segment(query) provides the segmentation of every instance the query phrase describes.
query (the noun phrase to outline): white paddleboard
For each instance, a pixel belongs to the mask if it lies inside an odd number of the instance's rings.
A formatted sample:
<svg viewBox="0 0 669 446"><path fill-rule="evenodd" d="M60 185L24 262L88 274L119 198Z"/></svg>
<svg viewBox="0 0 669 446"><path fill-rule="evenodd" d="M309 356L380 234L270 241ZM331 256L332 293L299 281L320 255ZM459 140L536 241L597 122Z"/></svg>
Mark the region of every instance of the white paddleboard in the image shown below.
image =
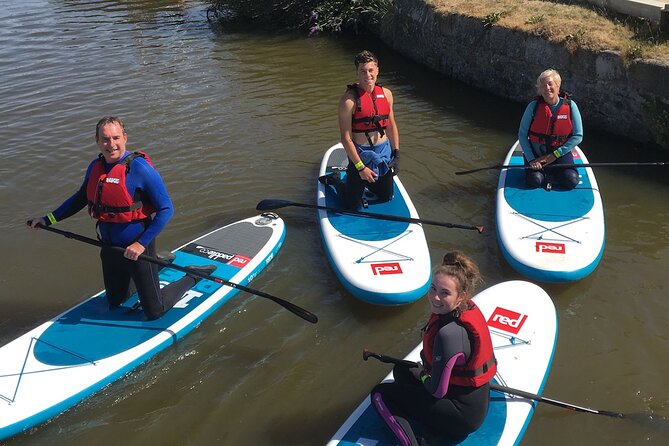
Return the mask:
<svg viewBox="0 0 669 446"><path fill-rule="evenodd" d="M237 289L208 280L202 279L170 310L158 320L147 321L141 311L127 312L137 300L136 294L118 309L110 310L103 291L0 348L0 440L10 437L54 417L130 371L160 351L170 346L197 326L220 306L238 293ZM175 264L185 266L214 264L219 268L211 275L244 286L254 279L276 255L285 237L285 224L275 213L265 213L220 228L190 242L175 250ZM167 284L182 278L184 273L165 266L159 273L161 284Z"/></svg>
<svg viewBox="0 0 669 446"><path fill-rule="evenodd" d="M542 392L552 360L557 337L557 316L552 300L539 286L524 281L508 281L493 286L479 293L473 298L485 317L491 333L495 355L498 361L497 373L493 381L503 386L537 394ZM491 398L488 413L482 426L459 444L469 446L514 445L519 442L526 429L537 403L532 400L507 395L491 390ZM375 411L368 396L345 422L326 446L396 446L398 442ZM420 361L421 343L403 359L415 362ZM393 381L392 371L383 382ZM422 427L414 424L416 432L423 432ZM444 442L441 446L452 443Z"/></svg>
<svg viewBox="0 0 669 446"><path fill-rule="evenodd" d="M383 305L399 305L413 302L424 295L429 285L431 270L431 260L423 228L420 224L361 217L318 209L318 214L324 247L334 271L344 286L352 295L366 302ZM417 212L399 178L394 176L394 195L391 200L383 203L378 202L372 194L366 191L366 198L369 204L368 208L359 210L363 212L419 219ZM319 176L338 171L345 177L348 160L343 144L339 143L329 149L324 155L319 172ZM317 205L332 208L342 208L332 188L318 183Z"/></svg>
<svg viewBox="0 0 669 446"><path fill-rule="evenodd" d="M605 239L605 227L603 206L597 183L592 169L588 167L577 168L581 180L574 190L567 191L554 188L550 191L541 188L529 189L525 184L525 169L501 169L497 191L496 214L497 238L504 257L513 268L528 278L544 282L565 282L578 280L590 274L597 266L603 254ZM524 159L520 145L517 141L509 150L503 165L524 165ZM586 157L578 146L573 150L575 166L589 163Z"/></svg>

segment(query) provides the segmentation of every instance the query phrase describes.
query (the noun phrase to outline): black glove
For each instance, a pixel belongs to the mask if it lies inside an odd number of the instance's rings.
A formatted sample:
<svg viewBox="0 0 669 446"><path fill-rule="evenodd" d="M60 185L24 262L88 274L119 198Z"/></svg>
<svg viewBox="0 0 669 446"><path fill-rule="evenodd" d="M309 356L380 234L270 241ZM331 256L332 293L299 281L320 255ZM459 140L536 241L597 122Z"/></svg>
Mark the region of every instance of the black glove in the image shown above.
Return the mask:
<svg viewBox="0 0 669 446"><path fill-rule="evenodd" d="M389 166L392 170L394 175L397 175L399 171L400 163L400 158L399 149L392 149L391 160Z"/></svg>

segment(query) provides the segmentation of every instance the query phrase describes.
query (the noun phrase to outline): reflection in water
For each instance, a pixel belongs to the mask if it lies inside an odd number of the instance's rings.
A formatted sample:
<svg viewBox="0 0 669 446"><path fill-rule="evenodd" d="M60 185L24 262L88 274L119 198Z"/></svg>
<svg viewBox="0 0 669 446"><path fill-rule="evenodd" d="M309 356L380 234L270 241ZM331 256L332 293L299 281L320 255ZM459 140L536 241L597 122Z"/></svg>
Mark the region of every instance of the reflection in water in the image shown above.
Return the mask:
<svg viewBox="0 0 669 446"><path fill-rule="evenodd" d="M0 10L0 121L2 128L0 179L0 237L5 259L0 279L0 342L5 343L99 290L102 282L95 249L44 233L28 233L23 227L25 218L50 210L80 185L86 165L97 154L93 131L99 116L118 113L128 125L129 148L147 150L162 173L176 207L176 214L158 241L161 248L173 248L201 233L255 213L256 202L269 197L310 203L315 199L317 167L325 150L338 140L336 101L355 78L352 56L367 47L381 57L381 81L394 90L403 154L401 177L423 219L485 225L483 235L435 227L425 227L434 260L455 247L468 252L481 267L487 285L520 277L501 258L494 231L495 171L455 177L454 172L498 163L514 141L521 107L445 78L397 55L374 39L232 32L208 27L205 4L197 1L35 1L11 2ZM146 444L305 445L324 444L348 414L389 369L381 364L361 363L359 352L364 346L399 357L416 344L426 308L422 302L399 308L374 307L355 300L343 290L325 258L314 211L293 208L282 210L288 232L283 249L252 287L294 302L320 316L318 325L303 323L285 309L242 293L172 348L51 423L14 440L10 444ZM585 280L565 285L544 285L557 306L560 334L545 392L561 400L625 412L652 410L665 416L669 411L664 382L669 333L665 270L669 267L666 174L642 169L597 170L607 221L607 244L599 268ZM637 444L666 444L667 436L653 429L539 406L523 444ZM593 163L642 157L623 141L589 131L586 116L584 149ZM64 229L94 237L93 223L82 213L61 223Z"/></svg>

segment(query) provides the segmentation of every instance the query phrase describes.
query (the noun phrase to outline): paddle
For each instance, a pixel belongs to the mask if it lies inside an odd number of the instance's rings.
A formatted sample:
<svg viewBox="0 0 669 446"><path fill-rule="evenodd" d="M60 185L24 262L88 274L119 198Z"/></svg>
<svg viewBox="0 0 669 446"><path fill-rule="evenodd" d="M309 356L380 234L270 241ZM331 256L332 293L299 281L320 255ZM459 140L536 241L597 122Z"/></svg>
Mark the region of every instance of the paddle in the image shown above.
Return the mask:
<svg viewBox="0 0 669 446"><path fill-rule="evenodd" d="M330 207L317 205L307 204L278 199L265 199L257 203L256 210L272 210L291 206L324 210L337 213L350 215L354 216L384 220L412 223L419 223L444 227L471 230L476 230L479 234L483 232L484 228L482 225L472 226L441 222L415 218L365 212Z"/></svg>
<svg viewBox="0 0 669 446"><path fill-rule="evenodd" d="M622 162L618 163L600 163L572 164L550 164L543 166L543 169L575 168L586 167L607 167L630 166L660 166L669 165L669 163L663 162ZM455 172L456 175L464 175L486 170L513 169L527 169L530 167L526 165L495 165L464 171Z"/></svg>
<svg viewBox="0 0 669 446"><path fill-rule="evenodd" d="M157 258L142 254L138 259L166 267L178 270L200 278L212 281L271 300L282 306L293 313L307 321L313 323L317 323L318 319L316 315L292 303L272 295L232 282L171 263ZM62 235L68 238L76 240L96 246L101 247L104 245L100 241L70 232L61 230L39 223L36 227ZM124 252L126 248L115 246L109 246L115 250Z"/></svg>
<svg viewBox="0 0 669 446"><path fill-rule="evenodd" d="M500 392L518 396L529 399L557 406L579 412L583 412L617 418L630 418L633 416L620 413L593 409L575 405L547 398L534 394L520 390L503 386L490 382L491 389ZM372 352L363 348L363 360L367 361L370 356L382 362L403 365L417 368L418 364L414 362L395 358Z"/></svg>

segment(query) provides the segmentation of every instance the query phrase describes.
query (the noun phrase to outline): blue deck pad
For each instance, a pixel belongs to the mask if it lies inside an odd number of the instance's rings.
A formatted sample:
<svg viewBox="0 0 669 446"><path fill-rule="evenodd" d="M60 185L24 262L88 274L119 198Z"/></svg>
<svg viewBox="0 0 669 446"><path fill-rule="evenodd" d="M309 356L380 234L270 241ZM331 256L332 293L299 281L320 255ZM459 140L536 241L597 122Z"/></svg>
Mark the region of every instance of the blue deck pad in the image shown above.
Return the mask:
<svg viewBox="0 0 669 446"><path fill-rule="evenodd" d="M373 241L386 240L399 236L405 232L410 224L406 222L398 222L365 217L361 217L333 212L328 212L328 219L334 228L342 234L353 237L360 240ZM366 191L365 195L368 200L369 209L360 209L359 212L366 212L411 218L410 213L405 201L396 184L393 182L394 194L392 200L385 202L379 202ZM326 207L343 208L331 186L325 188ZM345 180L345 172L342 172L342 179Z"/></svg>
<svg viewBox="0 0 669 446"><path fill-rule="evenodd" d="M90 363L121 353L155 336L187 314L219 289L222 285L211 280L201 279L186 295L179 303L158 320L146 321L141 309L130 313L126 312L138 299L135 292L124 305L114 310L110 310L104 293L87 301L64 314L40 336L35 345L34 354L37 359L45 364L61 366L72 366ZM177 251L174 263L181 266L196 266L215 263L217 270L211 275L228 280L241 270L234 266L193 254ZM183 272L165 266L158 274L162 285L176 281L184 276Z"/></svg>
<svg viewBox="0 0 669 446"><path fill-rule="evenodd" d="M577 169L581 181L575 189L568 191L554 189L549 192L542 188L529 189L525 183L525 169L508 169L506 173L506 179L504 187L504 195L507 202L516 212L539 220L556 222L573 220L587 214L594 206L594 195L590 180L584 169ZM524 159L521 152L512 156L509 165L524 165ZM574 158L575 165L582 164L581 158Z"/></svg>
<svg viewBox="0 0 669 446"><path fill-rule="evenodd" d="M342 446L353 446L357 445L368 446L394 446L398 444L394 437L371 405L370 405L338 444ZM503 431L507 415L506 400L496 392L491 391L490 403L488 413L482 425L476 431L460 442L444 440L438 443L429 443L438 446L465 445L469 446L494 445L498 443ZM412 422L412 427L416 436L425 436L424 429ZM365 443L364 439L370 440Z"/></svg>

